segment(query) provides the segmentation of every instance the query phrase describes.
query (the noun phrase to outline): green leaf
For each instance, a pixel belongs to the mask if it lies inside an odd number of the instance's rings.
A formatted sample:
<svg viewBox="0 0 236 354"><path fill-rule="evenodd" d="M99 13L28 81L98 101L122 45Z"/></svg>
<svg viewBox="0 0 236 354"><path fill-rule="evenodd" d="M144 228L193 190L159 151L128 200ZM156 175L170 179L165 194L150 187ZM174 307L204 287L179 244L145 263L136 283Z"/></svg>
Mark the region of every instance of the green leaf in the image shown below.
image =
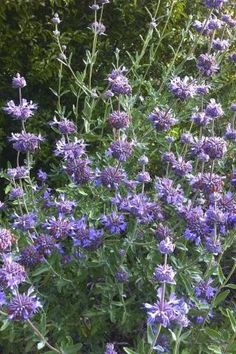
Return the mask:
<svg viewBox="0 0 236 354"><path fill-rule="evenodd" d="M79 343L78 344L66 346L61 347L60 349L62 350L63 354L79 354L78 349L79 351L82 347L82 345L83 344Z"/></svg>
<svg viewBox="0 0 236 354"><path fill-rule="evenodd" d="M228 309L226 309L227 314L230 321L233 332L236 333L236 319L233 313L234 312Z"/></svg>
<svg viewBox="0 0 236 354"><path fill-rule="evenodd" d="M126 347L123 348L124 350L127 354L136 354L138 353Z"/></svg>
<svg viewBox="0 0 236 354"><path fill-rule="evenodd" d="M43 265L43 266L36 270L32 273L32 276L37 276L48 271L49 269L47 265Z"/></svg>
<svg viewBox="0 0 236 354"><path fill-rule="evenodd" d="M78 190L78 193L82 195L87 196L88 194L83 190Z"/></svg>
<svg viewBox="0 0 236 354"><path fill-rule="evenodd" d="M225 277L221 266L219 264L218 268L218 272L220 283L223 284L226 278Z"/></svg>
<svg viewBox="0 0 236 354"><path fill-rule="evenodd" d="M236 284L228 284L223 287L226 287L233 289L236 289Z"/></svg>
<svg viewBox="0 0 236 354"><path fill-rule="evenodd" d="M220 303L225 300L228 295L230 292L230 290L225 290L225 291L219 294L216 298L214 302L214 307L215 307Z"/></svg>
<svg viewBox="0 0 236 354"><path fill-rule="evenodd" d="M219 339L221 338L221 334L215 330L210 328L207 328L204 330L205 334L206 332L208 336L214 339L219 338Z"/></svg>
<svg viewBox="0 0 236 354"><path fill-rule="evenodd" d="M175 333L170 329L169 330L170 334L171 332L172 340L175 341L176 341L177 338Z"/></svg>
<svg viewBox="0 0 236 354"><path fill-rule="evenodd" d="M222 352L220 348L218 346L214 345L210 345L209 348L209 350L213 352L213 353L222 354Z"/></svg>
<svg viewBox="0 0 236 354"><path fill-rule="evenodd" d="M3 320L3 323L0 329L0 331L3 331L9 326L10 322L7 318L6 320Z"/></svg>
<svg viewBox="0 0 236 354"><path fill-rule="evenodd" d="M147 338L148 344L152 344L154 338L154 334L153 331L152 326L148 325L147 330Z"/></svg>

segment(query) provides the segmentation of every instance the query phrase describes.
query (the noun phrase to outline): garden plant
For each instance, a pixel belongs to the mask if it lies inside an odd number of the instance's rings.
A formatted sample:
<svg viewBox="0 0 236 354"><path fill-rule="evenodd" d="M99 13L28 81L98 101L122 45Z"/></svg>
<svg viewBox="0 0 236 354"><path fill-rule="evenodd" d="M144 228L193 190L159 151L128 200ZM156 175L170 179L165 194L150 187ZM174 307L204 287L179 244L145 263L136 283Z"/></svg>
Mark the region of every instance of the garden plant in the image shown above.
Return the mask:
<svg viewBox="0 0 236 354"><path fill-rule="evenodd" d="M145 36L140 36L141 45L135 52L116 48L103 60L110 65L108 73L104 71L101 45L110 34L103 19L111 4L109 0L95 0L88 5L93 18L84 30L92 35L83 56L75 59L63 31L63 11L55 12L51 19L51 40L56 54L57 72L57 84L50 87L53 103L50 121L46 123L53 133L50 137L51 150L48 167L37 155L47 141L45 131L37 131L33 123L40 115L40 106L25 95L28 86L27 73L15 73L12 78L12 95L2 108L14 130L7 139L16 158L0 173L6 190L0 205L0 250L1 254L0 275L0 305L1 335L0 352L6 354L38 353L83 354L140 354L171 353L175 354L236 353L236 248L236 171L235 167L236 141L236 45L236 5L234 0L196 0L200 12L180 17L181 26L172 29L172 21L180 1L153 1L151 7L143 5L148 18Z"/></svg>

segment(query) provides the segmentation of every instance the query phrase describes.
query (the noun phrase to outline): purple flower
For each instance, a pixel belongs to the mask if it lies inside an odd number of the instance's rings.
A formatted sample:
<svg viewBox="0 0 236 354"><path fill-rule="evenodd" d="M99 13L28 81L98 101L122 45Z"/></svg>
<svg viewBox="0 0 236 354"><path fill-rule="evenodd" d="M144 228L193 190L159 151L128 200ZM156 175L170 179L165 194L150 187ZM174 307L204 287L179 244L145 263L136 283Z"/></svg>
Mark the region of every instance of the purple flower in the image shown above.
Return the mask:
<svg viewBox="0 0 236 354"><path fill-rule="evenodd" d="M138 163L142 166L147 165L149 161L148 157L144 155L142 156L138 159Z"/></svg>
<svg viewBox="0 0 236 354"><path fill-rule="evenodd" d="M173 235L173 231L168 227L161 224L159 224L156 229L156 231L155 235L158 241L161 242L161 241L166 239L167 238L172 239Z"/></svg>
<svg viewBox="0 0 236 354"><path fill-rule="evenodd" d="M165 136L165 140L170 144L172 144L175 140L176 139L172 136L169 135Z"/></svg>
<svg viewBox="0 0 236 354"><path fill-rule="evenodd" d="M0 307L7 304L7 299L4 292L0 290Z"/></svg>
<svg viewBox="0 0 236 354"><path fill-rule="evenodd" d="M230 107L230 109L234 112L236 112L236 103L232 103Z"/></svg>
<svg viewBox="0 0 236 354"><path fill-rule="evenodd" d="M164 216L159 204L155 202L151 202L149 198L144 194L129 194L128 196L123 198L118 195L117 197L112 199L113 203L117 205L119 210L123 212L127 212L136 217L139 223L143 224L147 224L152 222L157 221L163 220Z"/></svg>
<svg viewBox="0 0 236 354"><path fill-rule="evenodd" d="M57 156L61 156L61 157L66 160L69 159L74 159L79 158L83 155L85 154L85 147L86 145L83 140L79 140L76 138L75 137L73 142L71 142L67 143L64 137L63 137L58 141L57 142L55 151L55 155Z"/></svg>
<svg viewBox="0 0 236 354"><path fill-rule="evenodd" d="M147 183L151 181L151 178L149 173L145 171L141 172L137 175L136 180L141 183Z"/></svg>
<svg viewBox="0 0 236 354"><path fill-rule="evenodd" d="M7 176L11 178L16 179L27 178L29 175L29 170L24 166L19 166L21 167L11 168L7 169Z"/></svg>
<svg viewBox="0 0 236 354"><path fill-rule="evenodd" d="M44 228L48 230L50 235L51 235L57 239L62 239L67 237L70 236L71 233L73 228L73 224L71 220L70 219L65 217L65 216L61 214L57 217L59 218L56 218L53 216L47 219L43 226Z"/></svg>
<svg viewBox="0 0 236 354"><path fill-rule="evenodd" d="M167 237L161 241L159 245L159 251L163 254L169 254L173 253L175 248L175 244L173 243L171 238Z"/></svg>
<svg viewBox="0 0 236 354"><path fill-rule="evenodd" d="M46 181L48 177L47 173L43 171L40 169L39 169L37 173L37 177L40 181L45 182Z"/></svg>
<svg viewBox="0 0 236 354"><path fill-rule="evenodd" d="M212 48L215 50L220 51L224 51L228 49L230 44L228 40L222 40L219 38L217 38L213 40L212 44Z"/></svg>
<svg viewBox="0 0 236 354"><path fill-rule="evenodd" d="M50 124L50 125L54 127L54 126L58 129L61 134L70 134L75 133L77 129L75 123L73 121L66 119L68 118L62 118L59 122L55 116L53 120Z"/></svg>
<svg viewBox="0 0 236 354"><path fill-rule="evenodd" d="M14 220L13 227L20 230L25 231L32 229L36 226L37 217L35 213L31 212L31 213L20 215L20 216L16 214L14 216Z"/></svg>
<svg viewBox="0 0 236 354"><path fill-rule="evenodd" d="M173 316L173 307L166 301L164 301L161 307L160 301L158 301L152 305L147 303L144 304L145 307L147 311L148 317L148 323L150 324L159 323L164 327L169 327L171 323Z"/></svg>
<svg viewBox="0 0 236 354"><path fill-rule="evenodd" d="M105 215L100 218L100 221L103 226L112 234L119 234L125 231L127 228L128 223L125 220L125 218L123 214L118 214L115 212L113 212L113 213L109 215Z"/></svg>
<svg viewBox="0 0 236 354"><path fill-rule="evenodd" d="M159 108L155 108L153 112L149 114L148 118L152 123L154 128L159 131L168 131L171 127L177 123L177 119L175 119L170 110L165 111L161 111Z"/></svg>
<svg viewBox="0 0 236 354"><path fill-rule="evenodd" d="M217 64L214 56L209 54L201 54L198 58L197 63L197 67L202 74L202 75L206 76L210 76L217 72L219 70L219 66Z"/></svg>
<svg viewBox="0 0 236 354"><path fill-rule="evenodd" d="M183 177L190 173L192 170L192 166L190 162L188 160L187 162L180 156L178 159L171 162L171 166L174 173L178 176Z"/></svg>
<svg viewBox="0 0 236 354"><path fill-rule="evenodd" d="M115 94L125 94L130 95L132 91L132 89L130 85L127 77L125 76L127 72L127 69L124 67L121 68L113 70L111 74L108 75L108 79L110 86L110 90Z"/></svg>
<svg viewBox="0 0 236 354"><path fill-rule="evenodd" d="M200 95L205 95L209 93L211 86L208 84L199 84L201 85L197 85L196 88L196 93Z"/></svg>
<svg viewBox="0 0 236 354"><path fill-rule="evenodd" d="M213 119L209 116L207 116L205 111L199 111L194 113L193 113L191 117L191 120L196 124L201 127L204 126L208 125L212 120Z"/></svg>
<svg viewBox="0 0 236 354"><path fill-rule="evenodd" d="M13 242L13 237L10 231L6 229L2 228L0 230L0 251L5 251L11 248L11 246Z"/></svg>
<svg viewBox="0 0 236 354"><path fill-rule="evenodd" d="M94 249L98 247L101 243L103 235L103 230L97 230L93 228L88 227L87 224L87 220L84 216L80 219L75 221L74 224L74 229L72 238L73 238L74 245L86 249Z"/></svg>
<svg viewBox="0 0 236 354"><path fill-rule="evenodd" d="M26 99L22 99L22 101L20 105L15 105L15 102L12 100L8 102L7 103L7 104L3 109L5 112L13 118L17 120L25 121L30 118L34 114L37 109L38 106L31 101L28 102Z"/></svg>
<svg viewBox="0 0 236 354"><path fill-rule="evenodd" d="M227 126L226 131L224 135L224 138L227 140L231 141L236 142L236 130L232 128L231 124L229 123Z"/></svg>
<svg viewBox="0 0 236 354"><path fill-rule="evenodd" d="M118 282L123 283L127 282L129 278L129 273L126 271L122 269L120 269L120 270L116 272L115 277Z"/></svg>
<svg viewBox="0 0 236 354"><path fill-rule="evenodd" d="M27 293L28 294L15 294L15 295L9 304L7 310L9 319L17 321L25 321L32 317L42 306L34 294L32 296L33 288L30 288Z"/></svg>
<svg viewBox="0 0 236 354"><path fill-rule="evenodd" d="M236 63L236 52L233 52L233 53L229 55L229 60L234 63Z"/></svg>
<svg viewBox="0 0 236 354"><path fill-rule="evenodd" d="M171 152L167 151L169 152L164 152L161 156L162 160L166 162L171 163L171 164L174 163L175 159L175 156L173 152Z"/></svg>
<svg viewBox="0 0 236 354"><path fill-rule="evenodd" d="M211 15L211 17L208 22L207 26L209 30L213 31L221 28L223 24L221 20L216 17L215 15Z"/></svg>
<svg viewBox="0 0 236 354"><path fill-rule="evenodd" d="M203 152L204 138L202 137L201 139L195 138L194 139L193 143L191 145L191 151L192 155L196 156L200 156L198 155Z"/></svg>
<svg viewBox="0 0 236 354"><path fill-rule="evenodd" d="M39 148L40 143L44 141L44 140L39 133L39 135L36 135L31 133L27 133L22 131L22 133L12 133L12 137L8 139L10 140L9 141L13 142L13 148L17 151L23 153L31 152L32 153Z"/></svg>
<svg viewBox="0 0 236 354"><path fill-rule="evenodd" d="M234 169L231 176L231 183L235 188L236 184L236 169Z"/></svg>
<svg viewBox="0 0 236 354"><path fill-rule="evenodd" d="M184 234L183 235L186 240L194 242L197 247L200 244L201 240L201 239L197 232L195 232L192 230L188 228L184 231Z"/></svg>
<svg viewBox="0 0 236 354"><path fill-rule="evenodd" d="M220 8L229 0L204 0L204 5L209 8L216 9Z"/></svg>
<svg viewBox="0 0 236 354"><path fill-rule="evenodd" d="M112 142L108 150L108 155L110 155L114 158L121 162L123 162L127 161L129 157L131 157L133 150L133 144L127 141L119 140Z"/></svg>
<svg viewBox="0 0 236 354"><path fill-rule="evenodd" d="M224 115L224 111L222 109L221 104L217 103L216 103L215 99L210 99L210 103L208 103L208 104L205 111L206 115L212 118L216 118L220 117Z"/></svg>
<svg viewBox="0 0 236 354"><path fill-rule="evenodd" d="M97 21L93 22L90 26L90 27L92 30L92 31L98 35L104 35L106 30L106 28L103 23Z"/></svg>
<svg viewBox="0 0 236 354"><path fill-rule="evenodd" d="M56 249L57 247L56 241L54 237L53 237L49 235L41 234L36 237L35 242L34 244L37 251L41 256L47 256L51 255L52 251Z"/></svg>
<svg viewBox="0 0 236 354"><path fill-rule="evenodd" d="M207 251L215 255L217 255L222 252L222 249L220 240L215 239L212 237L205 237L205 247Z"/></svg>
<svg viewBox="0 0 236 354"><path fill-rule="evenodd" d="M26 272L24 267L18 263L12 260L13 259L9 256L3 256L3 261L4 261L2 266L0 269L0 281L1 285L7 287L12 288L19 285L20 284L25 281L26 277Z"/></svg>
<svg viewBox="0 0 236 354"><path fill-rule="evenodd" d="M186 132L182 134L181 137L181 142L184 144L189 144L193 142L193 136L190 132Z"/></svg>
<svg viewBox="0 0 236 354"><path fill-rule="evenodd" d="M109 342L106 346L106 349L104 354L118 354L115 350L114 345L110 343Z"/></svg>
<svg viewBox="0 0 236 354"><path fill-rule="evenodd" d="M236 20L231 17L232 16L225 14L227 15L223 15L221 18L221 20L229 25L229 27L234 28L236 27Z"/></svg>
<svg viewBox="0 0 236 354"><path fill-rule="evenodd" d="M22 88L26 86L26 81L24 77L22 77L18 72L14 78L13 76L12 83L12 87L15 88Z"/></svg>
<svg viewBox="0 0 236 354"><path fill-rule="evenodd" d="M191 203L190 204L183 207L178 210L179 215L183 217L187 223L187 227L184 232L184 238L187 240L194 242L196 246L200 244L201 240L201 238L205 236L206 232L206 225L205 221L204 212L200 206L193 207Z"/></svg>
<svg viewBox="0 0 236 354"><path fill-rule="evenodd" d="M173 292L170 296L169 300L162 301L158 301L152 305L146 303L145 306L148 316L148 323L152 324L156 323L160 323L164 327L169 327L173 322L184 327L188 326L189 322L187 318L188 308L187 304L181 299L177 299ZM161 294L159 289L158 294L158 298L161 299Z"/></svg>
<svg viewBox="0 0 236 354"><path fill-rule="evenodd" d="M105 98L107 99L113 97L114 95L114 94L111 90L107 90L106 92L105 90L104 97Z"/></svg>
<svg viewBox="0 0 236 354"><path fill-rule="evenodd" d="M193 26L197 32L201 33L203 35L207 36L213 32L213 31L221 28L222 26L222 21L218 19L215 15L211 15L210 19L208 20L205 19L203 22L201 22L197 20L194 22Z"/></svg>
<svg viewBox="0 0 236 354"><path fill-rule="evenodd" d="M14 189L13 187L9 194L9 199L11 200L15 200L15 199L23 197L24 193L24 190L20 187L15 187Z"/></svg>
<svg viewBox="0 0 236 354"><path fill-rule="evenodd" d="M190 185L192 186L193 190L198 190L205 193L207 195L208 195L213 192L220 192L222 191L223 183L223 177L213 173L214 174L206 173L200 173L196 176L192 176L190 179Z"/></svg>
<svg viewBox="0 0 236 354"><path fill-rule="evenodd" d="M222 225L226 224L227 220L227 214L225 213L217 207L215 206L209 206L206 211L205 214L205 220L208 226L209 225L213 227L214 227L215 223L217 225Z"/></svg>
<svg viewBox="0 0 236 354"><path fill-rule="evenodd" d="M63 167L68 174L72 179L74 183L78 185L82 185L87 183L92 179L93 175L90 165L90 160L88 159L80 159L76 158L78 159L69 159L66 161L66 165L64 166Z"/></svg>
<svg viewBox="0 0 236 354"><path fill-rule="evenodd" d="M159 198L163 200L169 204L172 204L173 206L177 206L183 202L184 198L183 191L179 184L175 188L173 185L174 181L168 178L157 178L156 181L155 187Z"/></svg>
<svg viewBox="0 0 236 354"><path fill-rule="evenodd" d="M123 249L119 249L118 252L119 256L121 257L125 257L126 253L127 252Z"/></svg>
<svg viewBox="0 0 236 354"><path fill-rule="evenodd" d="M128 114L126 112L122 111L115 111L111 113L108 119L108 121L111 127L117 129L121 129L126 128L129 124L130 118Z"/></svg>
<svg viewBox="0 0 236 354"><path fill-rule="evenodd" d="M63 214L67 214L71 213L74 209L76 205L77 204L73 201L72 201L65 199L65 195L61 194L59 197L59 198L54 204L57 209L59 213Z"/></svg>
<svg viewBox="0 0 236 354"><path fill-rule="evenodd" d="M154 280L160 282L160 283L175 284L175 279L174 281L175 274L176 274L171 266L167 265L159 265L159 266L155 268L154 276Z"/></svg>
<svg viewBox="0 0 236 354"><path fill-rule="evenodd" d="M132 93L132 89L129 83L127 78L125 76L121 75L116 78L116 79L112 81L111 88L112 92L116 94L124 94L129 95Z"/></svg>
<svg viewBox="0 0 236 354"><path fill-rule="evenodd" d="M208 26L208 22L209 21L205 20L202 22L198 20L195 20L193 24L193 28L199 33L206 36L210 34L212 31Z"/></svg>
<svg viewBox="0 0 236 354"><path fill-rule="evenodd" d="M28 267L30 268L35 266L35 265L40 263L43 262L44 258L40 255L38 251L34 245L29 245L22 249L22 250L20 254L20 258L19 261L23 266Z"/></svg>
<svg viewBox="0 0 236 354"><path fill-rule="evenodd" d="M125 179L124 181L124 185L128 191L129 190L132 191L136 190L136 189L139 184L139 182L135 180L131 180Z"/></svg>
<svg viewBox="0 0 236 354"><path fill-rule="evenodd" d="M226 143L224 139L219 137L210 137L204 139L203 148L204 153L208 155L210 158L211 159L222 159L227 150Z"/></svg>
<svg viewBox="0 0 236 354"><path fill-rule="evenodd" d="M181 100L183 101L194 96L196 93L196 87L194 82L187 76L185 76L182 80L180 77L176 76L171 81L169 85L170 90L173 94L175 96Z"/></svg>
<svg viewBox="0 0 236 354"><path fill-rule="evenodd" d="M99 183L100 183L105 187L113 189L114 188L115 189L126 180L126 175L123 169L119 168L111 167L107 167L99 173L98 182Z"/></svg>
<svg viewBox="0 0 236 354"><path fill-rule="evenodd" d="M209 279L205 281L203 280L200 281L196 286L194 290L195 290L195 294L197 298L207 300L207 301L211 300L214 296L217 290L218 289L213 287L209 284L212 284L213 280L214 279L209 278Z"/></svg>

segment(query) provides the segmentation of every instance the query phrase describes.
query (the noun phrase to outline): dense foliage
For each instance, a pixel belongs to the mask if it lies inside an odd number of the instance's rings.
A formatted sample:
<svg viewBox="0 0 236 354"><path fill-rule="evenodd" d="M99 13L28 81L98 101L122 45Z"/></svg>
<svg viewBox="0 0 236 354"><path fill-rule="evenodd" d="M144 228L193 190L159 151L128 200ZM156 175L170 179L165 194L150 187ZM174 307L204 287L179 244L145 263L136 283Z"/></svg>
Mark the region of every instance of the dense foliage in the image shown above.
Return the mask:
<svg viewBox="0 0 236 354"><path fill-rule="evenodd" d="M1 174L5 187L0 209L1 216L0 243L1 258L0 281L1 351L5 353L117 354L190 353L234 353L236 344L235 251L236 203L235 197L236 173L234 167L236 135L235 67L236 63L235 39L236 23L234 2L225 0L183 1L115 1L101 0L89 4L84 0L79 7L76 0L40 2L8 1L1 7L2 67L3 112L1 118L2 153L6 162ZM11 75L13 88L7 87Z"/></svg>

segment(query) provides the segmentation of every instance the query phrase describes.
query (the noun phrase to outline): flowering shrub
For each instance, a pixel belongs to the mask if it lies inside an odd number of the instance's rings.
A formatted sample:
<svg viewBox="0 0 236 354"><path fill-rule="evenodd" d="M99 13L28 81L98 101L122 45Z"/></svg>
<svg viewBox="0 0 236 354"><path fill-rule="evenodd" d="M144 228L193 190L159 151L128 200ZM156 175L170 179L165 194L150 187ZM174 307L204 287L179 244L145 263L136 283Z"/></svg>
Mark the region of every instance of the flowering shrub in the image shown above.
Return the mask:
<svg viewBox="0 0 236 354"><path fill-rule="evenodd" d="M158 85L150 75L152 63L162 42L176 2L171 2L163 28L159 30L159 0L153 14L147 9L150 16L150 25L141 51L133 57L129 52L130 66L129 70L122 64L120 50L115 50L115 63L104 80L97 82L96 71L98 44L106 35L106 27L101 20L110 0L100 0L90 5L95 21L87 26L94 36L91 51L86 52L83 72L74 71L72 57L63 41L60 15L56 13L52 19L53 37L58 47L58 89L51 88L57 99L56 113L49 124L58 136L53 153L58 162L48 173L34 167L34 156L46 140L46 136L31 132L29 122L40 107L23 97L26 79L17 73L12 80L12 87L18 91L18 102L10 100L3 109L15 122L15 130L8 139L17 155L15 167L11 166L1 174L8 182L5 201L0 204L2 223L0 231L1 266L0 271L0 299L3 340L1 345L4 353L32 353L36 349L45 353L71 354L75 353L134 354L173 353L234 353L236 332L234 280L236 265L234 256L236 213L234 156L236 136L235 124L236 102L220 102L218 86L224 87L228 72L235 68L234 51L236 21L233 16L235 5L229 1L202 1L206 19L190 19L178 49L173 49L174 55ZM71 74L71 84L68 90L63 85L63 74L65 70ZM155 49L151 41L156 35L160 39ZM189 48L184 48L184 42L190 38L193 42ZM142 65L142 61L149 53L150 63ZM186 76L188 64L192 76ZM74 104L67 103L67 95ZM78 110L82 101L83 111Z"/></svg>

